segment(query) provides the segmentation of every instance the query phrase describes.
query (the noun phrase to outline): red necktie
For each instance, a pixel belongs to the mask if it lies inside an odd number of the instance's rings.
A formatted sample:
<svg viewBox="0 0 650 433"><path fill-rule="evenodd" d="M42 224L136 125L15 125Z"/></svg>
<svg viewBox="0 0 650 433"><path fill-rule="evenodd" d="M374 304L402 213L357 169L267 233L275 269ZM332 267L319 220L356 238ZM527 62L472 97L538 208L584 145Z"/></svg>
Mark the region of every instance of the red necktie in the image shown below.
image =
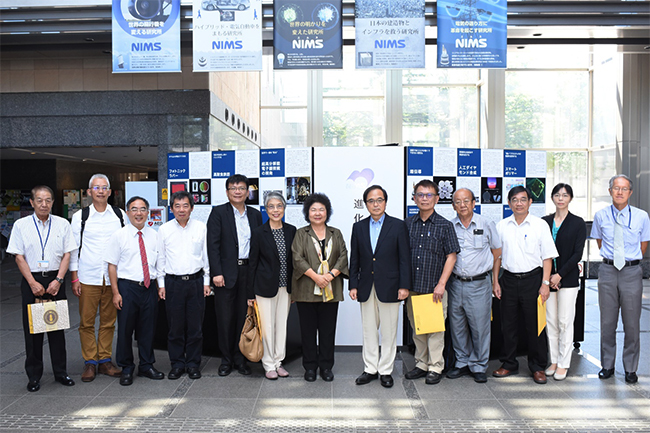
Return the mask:
<svg viewBox="0 0 650 433"><path fill-rule="evenodd" d="M150 276L148 262L144 243L142 235L143 235L141 231L138 231L139 239L139 245L142 264L143 270L144 284L147 289L150 285Z"/></svg>

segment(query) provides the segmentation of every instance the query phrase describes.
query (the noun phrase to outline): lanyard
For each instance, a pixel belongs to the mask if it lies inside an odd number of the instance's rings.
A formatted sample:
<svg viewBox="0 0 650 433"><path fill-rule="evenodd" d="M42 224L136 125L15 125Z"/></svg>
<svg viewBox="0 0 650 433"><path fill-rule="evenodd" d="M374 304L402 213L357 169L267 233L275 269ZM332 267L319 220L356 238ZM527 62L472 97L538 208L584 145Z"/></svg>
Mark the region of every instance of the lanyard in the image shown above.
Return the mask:
<svg viewBox="0 0 650 433"><path fill-rule="evenodd" d="M614 206L612 205L610 209L613 218L615 222L615 223L620 225L614 213ZM629 220L628 225L628 229L631 229L631 209L629 205L628 204Z"/></svg>
<svg viewBox="0 0 650 433"><path fill-rule="evenodd" d="M52 221L50 217L50 224L49 224L47 236L44 245L36 220L36 219L33 214L33 219L37 232L39 236L39 240L41 245L42 253L42 260L44 260L44 254L45 248L49 239L49 236L51 231Z"/></svg>

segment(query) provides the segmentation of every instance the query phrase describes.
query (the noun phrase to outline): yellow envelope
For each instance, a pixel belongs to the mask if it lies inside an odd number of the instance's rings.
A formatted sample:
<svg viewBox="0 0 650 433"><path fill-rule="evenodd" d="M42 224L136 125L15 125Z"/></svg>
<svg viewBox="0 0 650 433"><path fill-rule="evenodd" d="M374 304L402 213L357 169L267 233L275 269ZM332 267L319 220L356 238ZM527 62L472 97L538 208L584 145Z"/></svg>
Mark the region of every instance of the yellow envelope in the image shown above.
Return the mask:
<svg viewBox="0 0 650 433"><path fill-rule="evenodd" d="M426 334L445 331L445 320L443 310L442 302L435 303L433 300L433 294L420 295L412 296L411 302L412 302L414 320L415 324L415 331L417 335Z"/></svg>
<svg viewBox="0 0 650 433"><path fill-rule="evenodd" d="M537 308L538 332L538 336L539 336L546 326L546 304L542 302L541 295L539 295L537 299Z"/></svg>

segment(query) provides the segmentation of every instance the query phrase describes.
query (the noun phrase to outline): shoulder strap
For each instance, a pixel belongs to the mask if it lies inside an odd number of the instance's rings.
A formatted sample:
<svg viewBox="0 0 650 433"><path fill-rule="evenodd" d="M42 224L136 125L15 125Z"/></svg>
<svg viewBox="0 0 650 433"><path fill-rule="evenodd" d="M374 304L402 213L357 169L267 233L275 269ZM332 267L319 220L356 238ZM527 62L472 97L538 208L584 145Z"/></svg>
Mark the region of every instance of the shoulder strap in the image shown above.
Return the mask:
<svg viewBox="0 0 650 433"><path fill-rule="evenodd" d="M112 208L114 212L119 219L121 224L121 227L124 227L125 225L122 212L120 208L114 205L111 205Z"/></svg>
<svg viewBox="0 0 650 433"><path fill-rule="evenodd" d="M82 209L81 220L81 221L80 242L78 252L78 257L80 257L80 253L82 245L83 240L83 236L86 220L88 219L90 210L89 207L86 207Z"/></svg>

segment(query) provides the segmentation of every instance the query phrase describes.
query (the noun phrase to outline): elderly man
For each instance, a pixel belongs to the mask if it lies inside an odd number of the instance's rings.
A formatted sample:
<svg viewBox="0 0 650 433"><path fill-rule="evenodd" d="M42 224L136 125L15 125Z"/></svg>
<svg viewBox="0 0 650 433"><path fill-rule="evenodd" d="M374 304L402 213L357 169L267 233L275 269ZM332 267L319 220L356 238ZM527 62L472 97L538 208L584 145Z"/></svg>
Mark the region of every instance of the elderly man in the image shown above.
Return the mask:
<svg viewBox="0 0 650 433"><path fill-rule="evenodd" d="M629 383L635 383L639 380L636 373L639 361L640 347L640 321L642 302L642 269L639 263L646 251L650 240L650 222L648 213L628 204L633 190L633 182L626 175L616 175L609 180L609 192L612 198L612 205L598 211L594 218L591 235L597 242L603 262L599 269L598 280L598 292L600 311L601 355L601 369L598 377L605 380L615 373L616 347L616 331L620 309L624 331L623 365L625 370L625 380Z"/></svg>
<svg viewBox="0 0 650 433"><path fill-rule="evenodd" d="M109 179L102 174L95 174L90 179L87 193L92 199L91 205L74 214L72 221L72 231L80 250L72 252L70 266L73 292L79 299L80 324L79 329L81 348L85 364L81 379L85 383L95 379L96 373L103 374L114 377L120 377L121 372L112 362L112 348L117 311L112 302L112 292L106 263L103 259L106 247L112 234L124 226L124 212L115 206L107 205L111 192ZM95 323L99 310L99 329L96 336Z"/></svg>
<svg viewBox="0 0 650 433"><path fill-rule="evenodd" d="M9 241L7 252L16 256L16 263L23 277L21 284L23 325L26 355L25 368L28 378L27 390L34 393L40 389L40 382L43 372L43 333L31 334L27 309L27 304L34 304L37 298L59 300L66 299L64 281L70 260L71 253L77 246L72 235L70 225L65 219L50 214L54 199L53 191L48 186L37 186L32 189L30 202L34 210L34 214L20 219L14 224ZM67 386L73 386L74 382L68 375L66 367L66 350L64 330L47 332L52 367L56 381Z"/></svg>
<svg viewBox="0 0 650 433"><path fill-rule="evenodd" d="M471 374L477 383L487 382L487 365L489 360L491 325L492 286L498 286L498 269L491 273L501 254L501 243L494 223L473 212L475 205L475 198L473 192L466 188L460 188L453 194L453 207L458 214L452 221L461 250L457 257L452 276L451 286L449 290L449 313L452 342L456 357L455 367L447 373L447 377L452 379Z"/></svg>
<svg viewBox="0 0 650 433"><path fill-rule="evenodd" d="M513 214L497 223L497 232L502 242L502 257L494 266L495 273L501 264L504 271L499 283L494 285L493 292L501 301L501 325L503 340L501 367L493 372L493 376L499 378L506 377L518 373L518 363L516 359L516 352L518 341L520 312L525 325L528 347L528 366L536 383L544 385L547 381L545 371L547 364L547 337L545 328L538 336L537 301L539 295L545 303L550 293L549 282L553 260L558 254L548 224L541 219L529 213L532 202L532 194L526 187L519 185L511 189L508 194L508 202Z"/></svg>
<svg viewBox="0 0 650 433"><path fill-rule="evenodd" d="M124 227L113 234L106 249L105 259L107 263L113 295L113 303L117 311L118 326L116 360L122 371L119 385L128 386L133 383L133 372L135 368L132 344L132 336L136 328L139 358L138 376L159 380L164 379L164 374L153 367L155 360L153 345L155 330L158 294L156 281L157 243L157 232L147 225L149 202L142 197L134 196L126 203L127 215L131 224Z"/></svg>
<svg viewBox="0 0 650 433"><path fill-rule="evenodd" d="M382 386L388 388L394 385L392 374L396 352L396 344L400 302L408 297L411 284L409 243L407 230L403 221L386 215L387 192L380 185L373 185L364 190L363 199L371 216L353 224L351 240L350 269L350 298L360 303L363 333L363 350L364 371L356 380L356 385L363 385L379 378ZM381 326L381 354L380 356L378 331Z"/></svg>
<svg viewBox="0 0 650 433"><path fill-rule="evenodd" d="M166 310L169 329L168 338L168 352L172 367L168 375L169 380L178 380L186 371L190 379L201 378L200 366L203 343L202 327L205 308L205 297L210 294L209 279L209 266L207 252L207 234L206 225L200 221L190 218L194 205L191 195L186 191L179 191L171 195L170 205L175 218L161 226L158 233L158 255L157 268L159 297L166 300Z"/></svg>
<svg viewBox="0 0 650 433"><path fill-rule="evenodd" d="M447 315L447 296L446 286L452 272L460 248L451 223L433 210L439 198L437 185L429 179L423 179L414 186L413 198L420 212L406 219L406 223L410 236L411 271L413 284L407 305L408 318L414 331L413 338L415 345L415 368L404 375L406 379L417 379L425 376L425 383L431 385L439 383L444 366L444 332L416 335L413 308L413 297L432 293L434 303L442 302L443 316Z"/></svg>

